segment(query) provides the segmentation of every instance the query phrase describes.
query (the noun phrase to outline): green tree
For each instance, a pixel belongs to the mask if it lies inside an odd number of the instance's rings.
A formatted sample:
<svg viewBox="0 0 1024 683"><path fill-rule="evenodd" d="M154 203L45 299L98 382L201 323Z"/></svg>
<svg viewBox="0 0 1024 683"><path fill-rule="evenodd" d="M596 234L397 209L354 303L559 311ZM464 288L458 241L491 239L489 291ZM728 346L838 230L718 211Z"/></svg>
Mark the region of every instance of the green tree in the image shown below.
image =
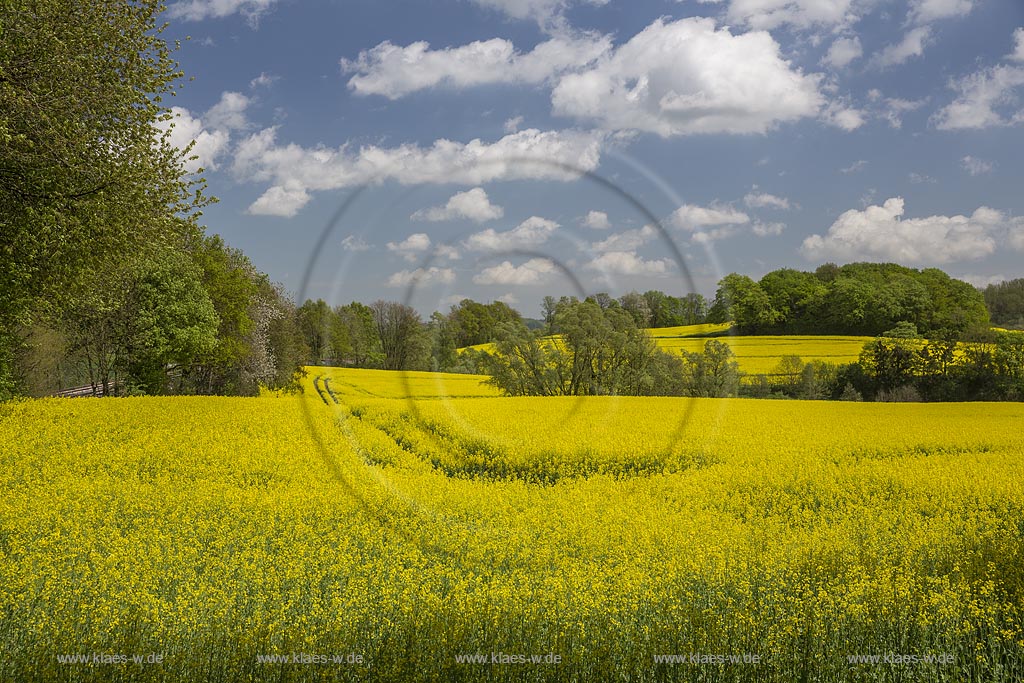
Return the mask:
<svg viewBox="0 0 1024 683"><path fill-rule="evenodd" d="M548 295L543 298L542 305L542 319L545 324L547 334L553 334L554 330L554 325L555 315L557 308L557 300L552 296Z"/></svg>
<svg viewBox="0 0 1024 683"><path fill-rule="evenodd" d="M572 363L570 393L574 395L600 394L599 389L605 387L605 361L609 353L609 346L613 332L613 327L596 302L588 300L560 307L556 317L556 325L570 354Z"/></svg>
<svg viewBox="0 0 1024 683"><path fill-rule="evenodd" d="M43 316L55 317L75 294L81 273L111 253L130 254L146 243L164 241L194 226L196 209L204 204L202 179L187 176L182 164L185 153L170 147L166 123L171 115L163 102L182 75L161 35L159 0L11 0L0 5L0 395L12 391L14 351L18 343L18 329Z"/></svg>
<svg viewBox="0 0 1024 683"><path fill-rule="evenodd" d="M429 323L429 332L431 339L431 371L450 372L458 364L456 338L451 319L438 312L434 312Z"/></svg>
<svg viewBox="0 0 1024 683"><path fill-rule="evenodd" d="M542 338L538 332L530 332L522 322L511 321L498 326L495 353L489 356L487 364L489 383L510 396L553 396L570 394L572 390L570 376L572 363L567 354L555 344Z"/></svg>
<svg viewBox="0 0 1024 683"><path fill-rule="evenodd" d="M256 317L255 327L265 341L265 350L264 359L272 363L272 374L267 381L268 388L301 391L302 386L299 381L305 373L303 366L310 353L304 342L297 320L297 307L280 284L272 284L268 281L262 281L260 287L259 301L263 303L259 310L264 314Z"/></svg>
<svg viewBox="0 0 1024 683"><path fill-rule="evenodd" d="M419 314L412 308L403 304L378 300L371 307L383 354L383 368L390 370L426 370L429 365L429 340Z"/></svg>
<svg viewBox="0 0 1024 683"><path fill-rule="evenodd" d="M771 306L778 314L777 324L781 330L791 332L805 332L812 326L808 324L808 319L816 314L828 289L817 277L812 274L791 269L781 269L766 274L758 283L767 296Z"/></svg>
<svg viewBox="0 0 1024 683"><path fill-rule="evenodd" d="M126 383L150 393L168 392L168 370L174 370L178 378L216 347L219 320L210 297L202 283L200 270L187 254L169 251L163 258L144 264L129 294L125 313L129 332L126 339Z"/></svg>
<svg viewBox="0 0 1024 683"><path fill-rule="evenodd" d="M650 385L647 394L657 396L683 396L685 392L685 362L679 355L659 350L655 351L648 365L648 372L650 376Z"/></svg>
<svg viewBox="0 0 1024 683"><path fill-rule="evenodd" d="M380 367L383 362L383 354L373 311L370 307L358 302L353 302L345 306L339 307L335 312L339 323L344 327L348 345L348 362L357 367Z"/></svg>
<svg viewBox="0 0 1024 683"><path fill-rule="evenodd" d="M915 324L907 321L900 321L891 329L883 332L881 336L888 338L913 339L920 338Z"/></svg>
<svg viewBox="0 0 1024 683"><path fill-rule="evenodd" d="M308 300L297 309L298 324L307 345L310 350L310 362L320 364L331 361L334 357L334 349L332 345L336 325L334 312L328 304L322 299Z"/></svg>
<svg viewBox="0 0 1024 683"><path fill-rule="evenodd" d="M602 310L606 310L614 306L618 306L618 302L606 292L599 292L590 297L588 297L596 303Z"/></svg>
<svg viewBox="0 0 1024 683"><path fill-rule="evenodd" d="M739 329L750 332L770 328L779 320L779 313L774 309L768 296L757 282L746 276L735 274L726 275L719 283L715 303L718 322L734 321Z"/></svg>
<svg viewBox="0 0 1024 683"><path fill-rule="evenodd" d="M652 338L642 329L638 329L632 316L619 305L610 305L603 310L594 298L583 301L567 300L558 304L554 322L563 336L557 341L540 337L540 332L532 333L519 321L502 324L489 372L495 385L507 393L517 395L595 395L599 394L644 395L652 393L655 386L668 387L672 381L664 375L670 364L661 359Z"/></svg>
<svg viewBox="0 0 1024 683"><path fill-rule="evenodd" d="M681 324L686 325L690 325L701 324L705 322L708 314L708 304L705 298L701 294L692 292L687 294L678 300L680 304L682 320Z"/></svg>
<svg viewBox="0 0 1024 683"><path fill-rule="evenodd" d="M835 365L819 360L806 363L801 371L796 393L797 398L805 400L819 400L828 398L838 378L838 369Z"/></svg>
<svg viewBox="0 0 1024 683"><path fill-rule="evenodd" d="M985 303L985 298L978 289L966 282L954 279L944 272L935 268L922 270L918 277L929 293L933 305L918 326L919 331L929 337L934 333L948 330L963 338L987 332L990 325L989 313Z"/></svg>
<svg viewBox="0 0 1024 683"><path fill-rule="evenodd" d="M828 284L833 282L839 275L840 269L837 264L829 262L818 267L815 272L815 277L824 283Z"/></svg>
<svg viewBox="0 0 1024 683"><path fill-rule="evenodd" d="M468 299L464 299L450 311L449 315L456 337L456 342L459 347L464 347L491 342L495 340L497 327L503 323L522 320L520 314L503 302L497 301L488 304L484 304Z"/></svg>
<svg viewBox="0 0 1024 683"><path fill-rule="evenodd" d="M778 382L786 393L791 396L796 396L798 393L802 375L805 365L800 357L793 355L786 355L781 358L775 369L775 373L778 378Z"/></svg>
<svg viewBox="0 0 1024 683"><path fill-rule="evenodd" d="M1003 400L1024 401L1024 332L1007 332L998 334L996 338L993 361L998 379L1000 393Z"/></svg>
<svg viewBox="0 0 1024 683"><path fill-rule="evenodd" d="M1021 278L988 285L983 292L983 297L993 323L1003 327L1024 329L1024 278Z"/></svg>
<svg viewBox="0 0 1024 683"><path fill-rule="evenodd" d="M256 332L256 318L261 281L264 277L241 251L230 247L217 235L196 239L189 251L200 270L203 286L210 298L219 321L215 346L202 363L194 367L187 378L191 391L206 394L253 394L256 389L255 383L246 381L244 377L247 364L259 351L254 344Z"/></svg>
<svg viewBox="0 0 1024 683"><path fill-rule="evenodd" d="M191 369L215 350L219 319L202 281L202 272L186 252L167 250L151 256L125 260L106 269L104 280L64 307L60 325L68 343L68 350L83 361L95 392L102 392L113 383L119 392L128 389L158 394L179 388ZM179 379L176 388L170 385L171 372Z"/></svg>
<svg viewBox="0 0 1024 683"><path fill-rule="evenodd" d="M738 364L732 351L728 344L713 339L707 341L701 353L684 353L684 376L683 383L685 395L696 397L726 397L738 395L740 378Z"/></svg>
<svg viewBox="0 0 1024 683"><path fill-rule="evenodd" d="M622 308L631 315L636 326L640 328L646 328L651 327L652 314L646 298L637 292L633 291L622 296L619 301Z"/></svg>
<svg viewBox="0 0 1024 683"><path fill-rule="evenodd" d="M890 392L900 387L914 384L920 372L921 358L912 342L907 340L878 338L865 345L860 356L859 363L865 375L873 380L874 392Z"/></svg>

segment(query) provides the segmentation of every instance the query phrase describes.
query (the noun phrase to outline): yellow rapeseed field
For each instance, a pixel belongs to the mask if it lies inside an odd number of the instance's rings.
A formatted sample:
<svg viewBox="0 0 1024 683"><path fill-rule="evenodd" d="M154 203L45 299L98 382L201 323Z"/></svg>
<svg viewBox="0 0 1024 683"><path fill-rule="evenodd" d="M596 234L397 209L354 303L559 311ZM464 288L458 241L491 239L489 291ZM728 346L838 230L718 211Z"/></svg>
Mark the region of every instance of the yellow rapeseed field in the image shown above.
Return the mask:
<svg viewBox="0 0 1024 683"><path fill-rule="evenodd" d="M735 355L740 371L749 375L762 374L770 375L776 372L781 359L786 356L796 356L805 362L818 360L839 365L856 362L865 344L872 341L873 337L853 336L806 336L785 335L781 336L724 336L716 339L729 345ZM665 351L698 353L702 351L707 340L699 338L655 338L657 345Z"/></svg>
<svg viewBox="0 0 1024 683"><path fill-rule="evenodd" d="M579 680L697 680L764 681L935 680L1020 681L1024 672L1024 407L1019 404L890 404L664 398L501 398L474 376L311 368L304 395L254 398L156 398L37 400L0 406L0 681ZM851 657L941 657L945 664L860 664ZM66 656L123 655L128 663L66 663ZM717 657L757 656L759 664L720 663ZM133 664L130 655L161 654L160 664Z"/></svg>
<svg viewBox="0 0 1024 683"><path fill-rule="evenodd" d="M823 336L819 335L737 336L728 334L731 324L725 323L648 329L658 347L666 351L677 353L684 352L697 353L702 352L710 334L718 341L728 344L735 355L740 371L749 375L765 374L771 375L777 372L780 361L786 356L796 356L807 362L819 360L839 365L856 362L865 344L875 339L867 336ZM492 352L495 344L480 344L469 348Z"/></svg>
<svg viewBox="0 0 1024 683"><path fill-rule="evenodd" d="M704 323L700 324L671 327L655 328L648 329L649 334L656 339L666 337L704 337L712 335L723 335L729 332L732 327L732 323Z"/></svg>

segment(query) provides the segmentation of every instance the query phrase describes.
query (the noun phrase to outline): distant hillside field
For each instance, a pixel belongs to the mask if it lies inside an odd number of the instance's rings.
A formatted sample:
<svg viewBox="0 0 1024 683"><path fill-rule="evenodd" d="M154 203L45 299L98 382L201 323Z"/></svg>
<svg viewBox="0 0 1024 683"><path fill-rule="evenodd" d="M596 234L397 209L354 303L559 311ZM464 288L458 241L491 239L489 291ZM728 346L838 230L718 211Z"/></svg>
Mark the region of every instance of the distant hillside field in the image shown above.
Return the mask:
<svg viewBox="0 0 1024 683"><path fill-rule="evenodd" d="M836 364L844 364L856 362L864 345L874 338L865 336L725 336L717 339L729 345L736 356L740 371L749 374L773 374L784 356L797 356L806 362L818 360ZM656 337L655 341L663 350L675 352L700 352L708 339L696 338L664 338Z"/></svg>
<svg viewBox="0 0 1024 683"><path fill-rule="evenodd" d="M864 345L874 338L869 336L830 336L798 335L763 336L735 336L727 334L732 324L708 324L648 329L658 346L664 350L677 353L702 351L709 338L714 338L729 345L736 356L740 371L747 374L773 374L782 358L786 356L798 356L805 362L818 360L836 364L846 364L856 362ZM495 346L491 343L466 347L491 352Z"/></svg>
<svg viewBox="0 0 1024 683"><path fill-rule="evenodd" d="M650 328L647 330L650 335L657 339L661 338L682 337L703 337L723 335L727 334L732 327L732 323L707 323L701 324L671 327L657 328Z"/></svg>
<svg viewBox="0 0 1024 683"><path fill-rule="evenodd" d="M500 396L500 391L482 382L489 377L477 375L408 371L400 372L371 369L341 369L310 366L307 370L310 374L323 373L328 381L327 387L340 399L351 398L410 398L414 399L491 397Z"/></svg>

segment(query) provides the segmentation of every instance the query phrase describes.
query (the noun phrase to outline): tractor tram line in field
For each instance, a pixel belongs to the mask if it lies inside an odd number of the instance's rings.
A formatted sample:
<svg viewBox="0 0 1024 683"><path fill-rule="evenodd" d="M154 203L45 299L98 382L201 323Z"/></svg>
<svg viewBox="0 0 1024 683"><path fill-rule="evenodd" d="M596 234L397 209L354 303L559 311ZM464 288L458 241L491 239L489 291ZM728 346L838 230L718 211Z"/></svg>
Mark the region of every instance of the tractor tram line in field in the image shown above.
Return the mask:
<svg viewBox="0 0 1024 683"><path fill-rule="evenodd" d="M697 437L665 451L645 431L667 434L666 422L655 417L683 399L626 399L611 425L587 417L609 414L600 404L611 397L590 397L580 422L592 425L588 433L562 429L552 416L559 399L425 396L415 377L375 389L376 399L361 391L335 397L366 464L401 480L414 471L501 499L504 486L553 500L584 490L602 491L609 502L623 492L673 503L668 508L647 510L635 517L612 513L627 538L651 524L670 524L654 534L662 540L642 552L659 556L678 542L676 534L689 527L740 566L758 570L756 608L786 622L786 601L809 601L818 621L815 653L804 642L795 661L777 647L789 637L748 614L731 616L752 627L735 642L776 642L756 676L737 674L735 680L787 680L784 671L835 671L819 680L874 680L870 667L849 668L861 652L915 651L896 658L881 656L864 661L930 663L938 651L971 681L983 671L1000 672L993 680L1017 680L1005 672L1024 671L1024 637L1020 629L1022 578L1011 570L1024 529L1011 521L1024 511L1024 439L1007 433L994 411L1017 423L1021 417L1012 405L972 406L973 419L964 415L965 406L854 404L729 400L727 429L710 428L708 421L722 420L721 400L699 399L694 434L719 433L719 437ZM817 444L793 426L798 408L815 428ZM890 618L915 624L906 635L896 636ZM987 617L963 609L989 599ZM963 471L988 472L987 480L964 481ZM434 499L421 510L439 511L445 506ZM472 525L481 538L489 538L486 526ZM941 681L954 667L934 669ZM563 520L567 510L560 508L549 521ZM727 620L717 622L724 632L734 632ZM728 578L722 588L729 594L736 588ZM953 640L946 629L961 623Z"/></svg>
<svg viewBox="0 0 1024 683"><path fill-rule="evenodd" d="M311 367L303 395L232 398L191 397L32 401L3 407L0 424L0 637L12 646L0 660L0 681L310 680L632 680L824 681L991 681L1011 683L1024 679L1024 417L1015 404L904 404L651 397L502 398L479 377ZM160 665L80 664L57 653L162 653ZM349 653L363 664L302 665L317 653ZM672 441L684 400L694 408L683 440ZM550 665L516 666L521 653L549 653Z"/></svg>

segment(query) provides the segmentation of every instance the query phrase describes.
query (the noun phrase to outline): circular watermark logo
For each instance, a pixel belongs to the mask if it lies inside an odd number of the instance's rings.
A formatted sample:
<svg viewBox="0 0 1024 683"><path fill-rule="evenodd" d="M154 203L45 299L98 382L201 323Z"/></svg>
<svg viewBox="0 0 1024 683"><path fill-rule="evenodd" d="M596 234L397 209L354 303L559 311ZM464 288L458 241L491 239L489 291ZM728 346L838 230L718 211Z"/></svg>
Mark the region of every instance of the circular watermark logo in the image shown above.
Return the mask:
<svg viewBox="0 0 1024 683"><path fill-rule="evenodd" d="M455 294L455 265L477 285L515 285L535 296L544 296L545 286L571 292L562 301L591 301L603 307L614 304L606 292L620 290L620 279L643 271L644 261L636 259L636 246L648 242L656 243L660 258L647 263L670 291L697 295L698 289L683 249L655 210L612 178L560 161L526 157L476 162L480 166L495 164L542 168L547 176L579 179L630 212L642 227L594 243L594 229L569 227L532 215L510 231L449 229L443 241L420 234L406 244L391 242L388 248L416 266L388 277L381 272L379 284L390 284L400 295L390 302L381 301L370 308L383 349L376 365L391 370L388 393L381 395L353 380L341 389L338 375L353 376L352 371L310 366L311 381L319 399L302 402L325 464L352 496L372 510L364 488L370 481L410 514L439 520L445 515L396 483L351 421L371 422L360 427L379 430L408 453L425 448L442 457L417 456L430 463L439 475L496 479L516 476L506 467L489 470L486 461L505 446L508 432L520 446L525 434L540 454L553 435L544 430L569 431L584 446L591 426L616 419L616 413L632 409L631 396L597 389L594 383L555 382L552 392L511 391L496 377L473 377L476 386L493 386L492 397L467 396L450 374L413 369L396 345L410 341L390 337L409 333L408 325L424 326L422 311L436 311L442 315L462 298ZM331 270L333 299L344 301L362 252L342 251L342 232L353 236L350 218L373 183L352 190L324 226L309 258L299 291L300 303L312 295L314 273ZM503 351L559 358L571 374L578 363L594 362L552 328L520 337L521 346L486 344L482 351L500 359ZM672 426L660 451L667 454L685 440L698 399L679 397L664 418ZM615 155L663 198L677 207L683 203L654 172L620 153ZM516 412L523 403L500 396L504 394L543 395L543 427ZM474 449L474 467L445 467L444 453L452 450L453 439ZM337 439L363 459L365 480L359 480L339 462ZM479 419L481 399L506 427L498 434ZM721 275L710 244L705 242L703 271ZM396 190L388 204L405 207L417 187ZM336 411L331 429L324 431L321 410ZM559 479L531 473L528 483L549 484ZM372 232L364 223L354 236L364 241ZM392 515L377 515L383 525L394 526ZM422 538L397 530L411 542L422 545ZM374 424L375 409L390 415ZM367 409L365 403L376 401L388 406ZM416 429L415 438L408 438L403 429ZM519 358L528 370L531 359ZM641 388L631 395L646 395ZM448 554L442 547L431 550Z"/></svg>

